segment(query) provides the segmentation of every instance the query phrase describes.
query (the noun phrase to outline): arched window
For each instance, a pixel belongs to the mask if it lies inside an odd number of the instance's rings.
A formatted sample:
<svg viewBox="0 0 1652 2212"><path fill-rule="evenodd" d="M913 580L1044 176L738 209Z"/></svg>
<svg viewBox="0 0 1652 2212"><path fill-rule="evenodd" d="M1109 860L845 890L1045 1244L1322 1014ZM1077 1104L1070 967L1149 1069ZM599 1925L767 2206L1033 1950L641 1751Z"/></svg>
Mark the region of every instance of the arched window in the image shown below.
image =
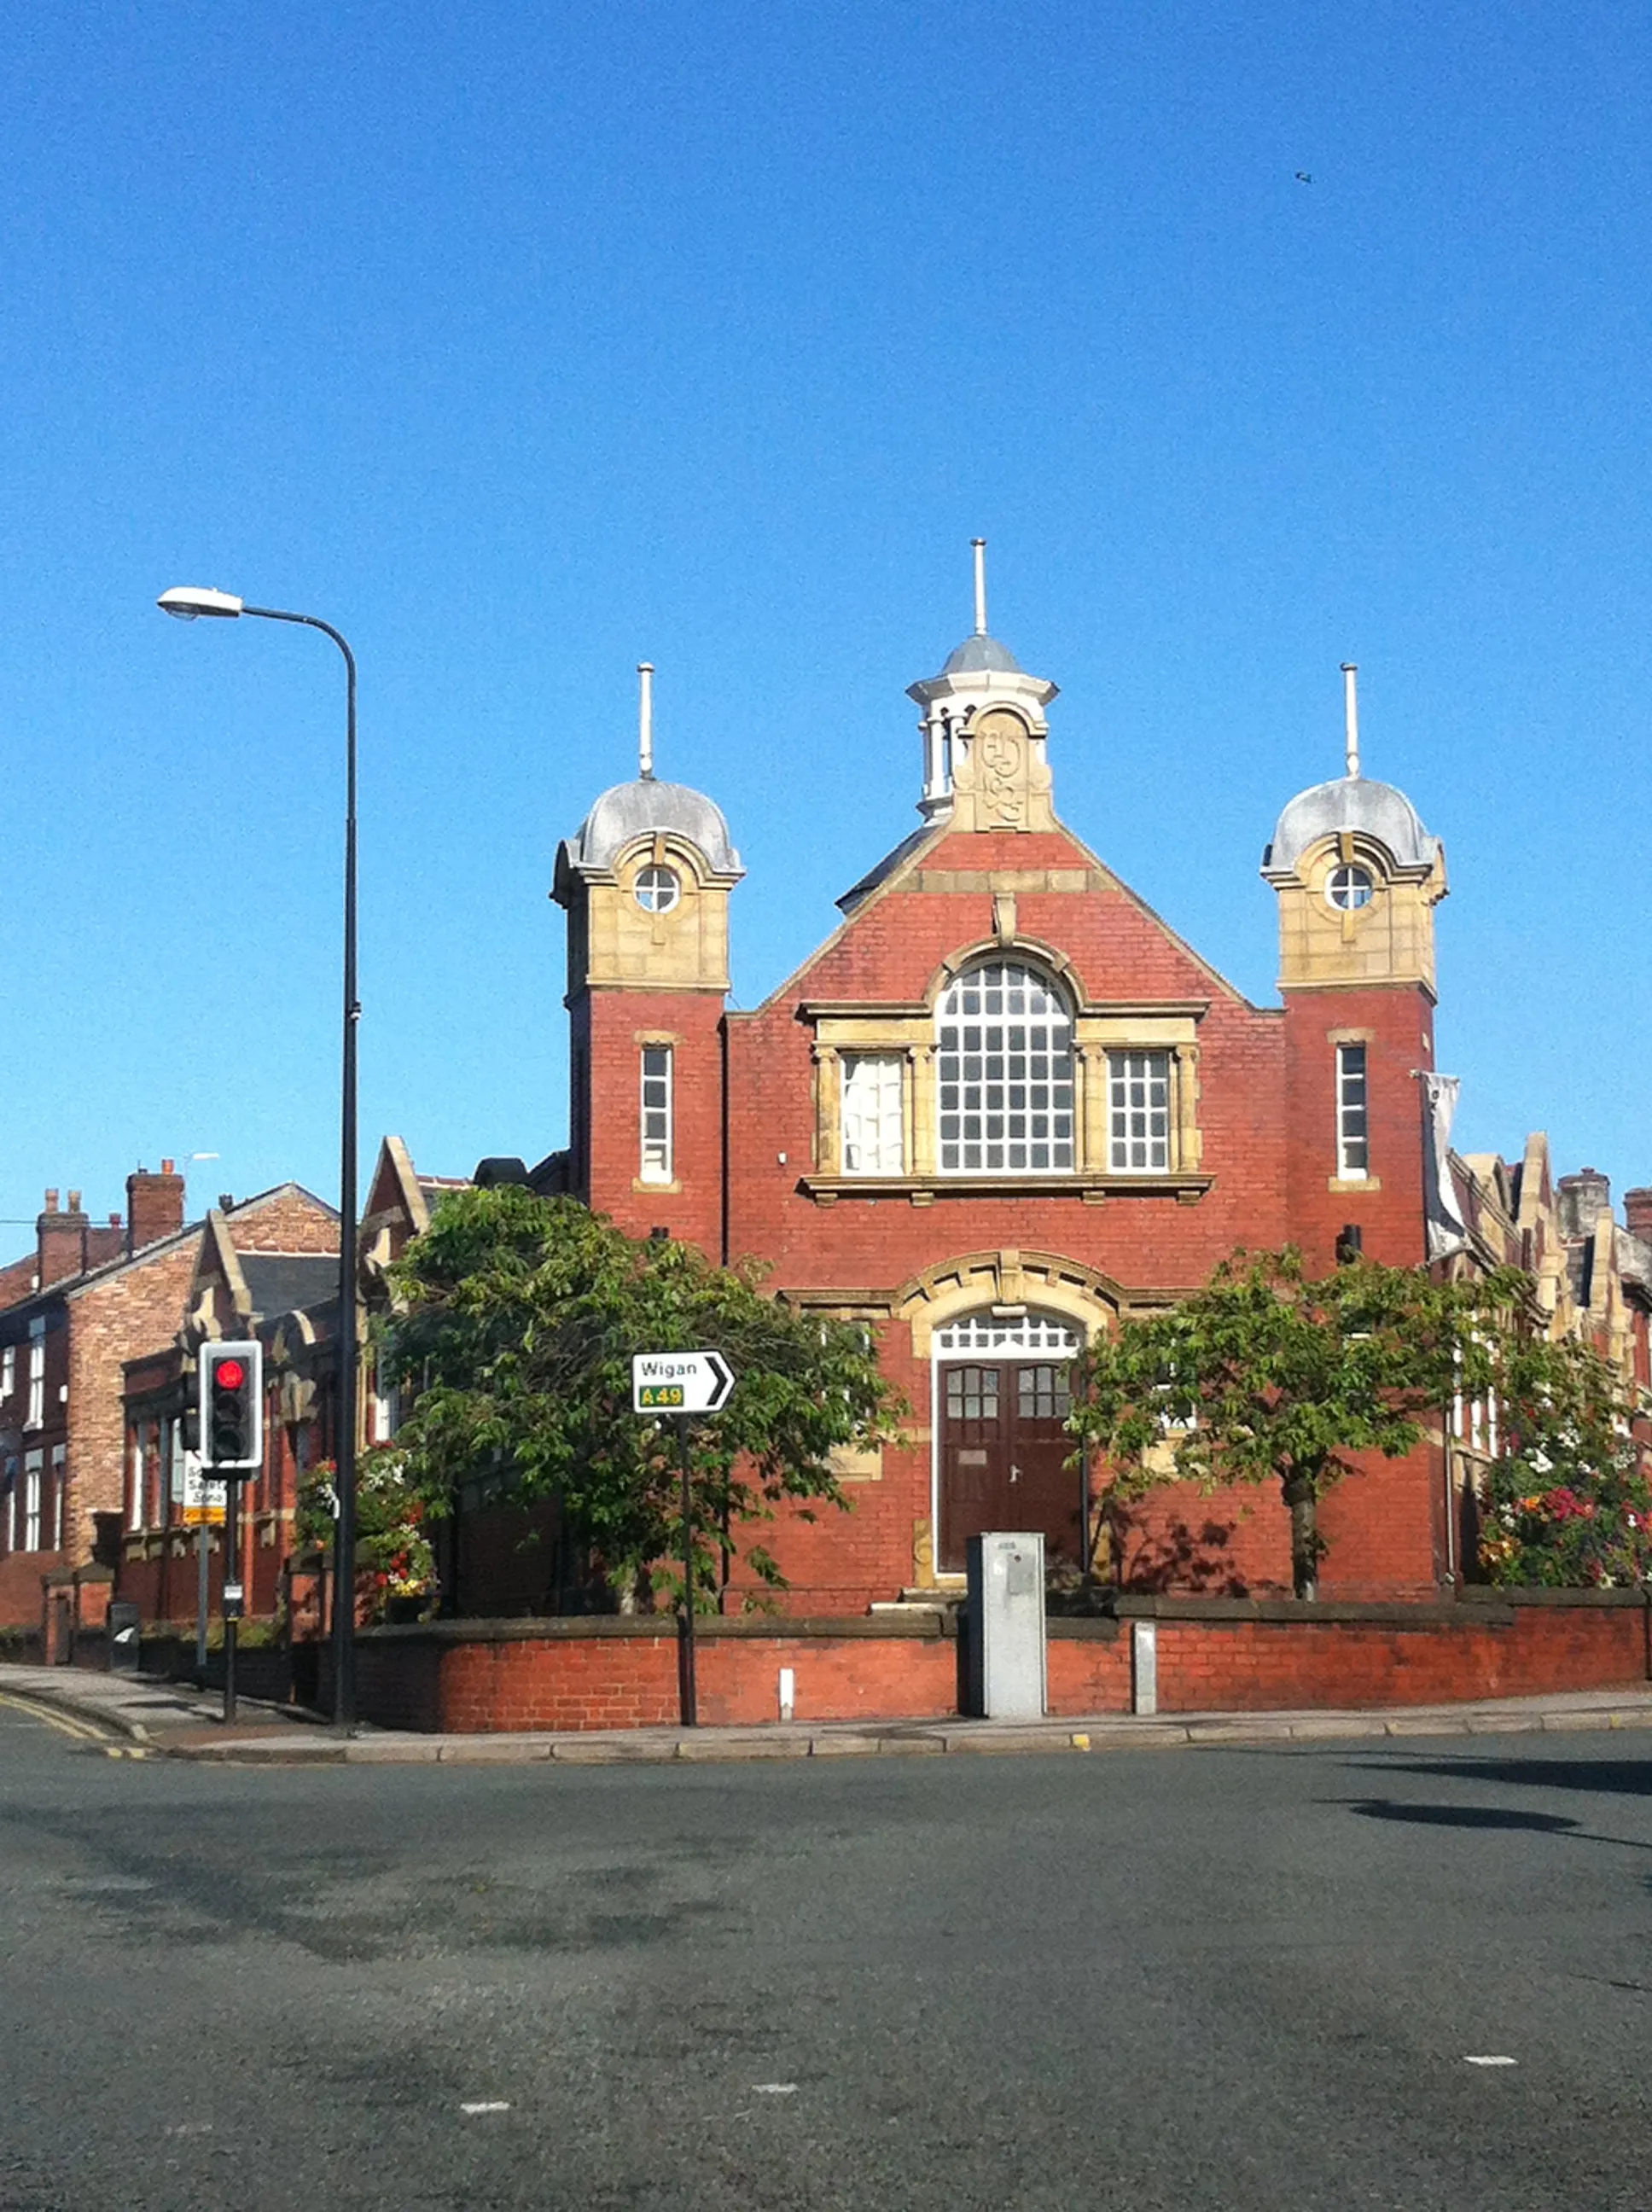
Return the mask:
<svg viewBox="0 0 1652 2212"><path fill-rule="evenodd" d="M981 963L954 978L941 997L937 1012L938 1156L942 1173L977 1174L1066 1171L1073 1168L1073 1066L1070 1011L1054 981L1022 962L996 959Z"/></svg>

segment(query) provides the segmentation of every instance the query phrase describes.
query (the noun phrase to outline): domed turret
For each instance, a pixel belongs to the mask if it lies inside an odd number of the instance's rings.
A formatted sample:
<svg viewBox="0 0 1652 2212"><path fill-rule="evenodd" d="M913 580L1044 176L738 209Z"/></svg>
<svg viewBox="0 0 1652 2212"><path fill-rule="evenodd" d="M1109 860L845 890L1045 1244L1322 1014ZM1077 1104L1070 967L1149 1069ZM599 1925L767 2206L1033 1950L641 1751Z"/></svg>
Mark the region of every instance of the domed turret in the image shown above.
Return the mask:
<svg viewBox="0 0 1652 2212"><path fill-rule="evenodd" d="M1444 853L1440 841L1427 831L1409 798L1391 785L1365 778L1360 769L1355 666L1344 665L1347 755L1345 775L1302 791L1284 808L1263 857L1261 873L1281 896L1281 988L1359 983L1419 983L1432 994L1435 976L1431 908L1447 892Z"/></svg>
<svg viewBox="0 0 1652 2212"><path fill-rule="evenodd" d="M704 793L653 775L652 665L640 664L640 775L601 793L577 832L559 847L553 896L568 911L568 1006L572 1018L570 1188L635 1235L661 1227L714 1251L720 1224L721 1066L720 1029L728 986L728 897L744 872L722 811Z"/></svg>

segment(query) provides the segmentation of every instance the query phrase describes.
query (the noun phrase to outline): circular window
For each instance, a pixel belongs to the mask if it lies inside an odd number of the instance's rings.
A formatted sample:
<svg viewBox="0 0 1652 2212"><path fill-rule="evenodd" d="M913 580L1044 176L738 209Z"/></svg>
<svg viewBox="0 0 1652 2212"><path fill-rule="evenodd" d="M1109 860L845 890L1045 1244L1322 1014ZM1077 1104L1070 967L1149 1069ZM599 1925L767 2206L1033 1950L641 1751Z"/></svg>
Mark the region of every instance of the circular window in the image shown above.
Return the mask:
<svg viewBox="0 0 1652 2212"><path fill-rule="evenodd" d="M671 910L678 902L681 888L678 876L668 867L651 866L641 870L635 883L635 895L638 903L647 913L662 914Z"/></svg>
<svg viewBox="0 0 1652 2212"><path fill-rule="evenodd" d="M1364 867L1352 865L1342 865L1334 869L1327 880L1327 894L1332 905L1340 910L1352 912L1370 903L1375 890L1374 878Z"/></svg>

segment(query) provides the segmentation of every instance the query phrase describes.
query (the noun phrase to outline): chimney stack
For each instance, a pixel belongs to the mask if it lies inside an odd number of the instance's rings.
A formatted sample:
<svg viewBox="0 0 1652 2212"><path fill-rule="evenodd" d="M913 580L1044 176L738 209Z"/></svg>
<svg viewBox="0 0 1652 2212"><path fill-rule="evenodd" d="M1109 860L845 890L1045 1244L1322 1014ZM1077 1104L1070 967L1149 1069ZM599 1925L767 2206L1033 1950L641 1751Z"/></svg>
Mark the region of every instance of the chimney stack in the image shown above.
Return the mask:
<svg viewBox="0 0 1652 2212"><path fill-rule="evenodd" d="M89 1225L86 1216L80 1209L80 1192L70 1192L69 1211L60 1211L58 1189L50 1187L46 1192L45 1209L37 1218L38 1276L41 1289L83 1272L87 1262L86 1235Z"/></svg>
<svg viewBox="0 0 1652 2212"><path fill-rule="evenodd" d="M129 1255L179 1231L184 1224L185 1184L172 1158L164 1158L159 1175L140 1168L127 1178L127 1248Z"/></svg>
<svg viewBox="0 0 1652 2212"><path fill-rule="evenodd" d="M1630 1233L1643 1243L1652 1247L1652 1188L1642 1187L1625 1191L1623 1200L1625 1220Z"/></svg>
<svg viewBox="0 0 1652 2212"><path fill-rule="evenodd" d="M1563 1238L1575 1241L1592 1236L1600 1214L1611 1212L1610 1178L1591 1167L1558 1179L1558 1192L1560 1229Z"/></svg>

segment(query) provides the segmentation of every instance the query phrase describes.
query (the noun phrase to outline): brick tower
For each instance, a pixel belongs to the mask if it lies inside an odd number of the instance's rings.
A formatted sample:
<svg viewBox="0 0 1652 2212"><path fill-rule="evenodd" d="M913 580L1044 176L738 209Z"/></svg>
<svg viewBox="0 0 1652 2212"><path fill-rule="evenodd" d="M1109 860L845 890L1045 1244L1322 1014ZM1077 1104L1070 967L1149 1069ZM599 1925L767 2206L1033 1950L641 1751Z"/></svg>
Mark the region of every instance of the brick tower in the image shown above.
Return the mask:
<svg viewBox="0 0 1652 2212"><path fill-rule="evenodd" d="M1366 1255L1390 1264L1417 1264L1427 1256L1425 1228L1427 1129L1421 1077L1432 1069L1436 985L1433 908L1448 890L1443 849L1400 791L1361 775L1354 667L1345 665L1346 774L1296 796L1282 812L1261 870L1279 896L1280 988L1286 1011L1287 1202L1291 1235L1314 1267L1330 1265L1342 1226L1357 1226Z"/></svg>
<svg viewBox="0 0 1652 2212"><path fill-rule="evenodd" d="M728 895L744 872L720 809L701 793L655 778L653 767L652 666L641 665L640 776L601 794L577 834L560 846L552 896L568 910L571 1190L634 1236L660 1227L720 1258L723 1244L725 1115L723 1018L728 978Z"/></svg>

